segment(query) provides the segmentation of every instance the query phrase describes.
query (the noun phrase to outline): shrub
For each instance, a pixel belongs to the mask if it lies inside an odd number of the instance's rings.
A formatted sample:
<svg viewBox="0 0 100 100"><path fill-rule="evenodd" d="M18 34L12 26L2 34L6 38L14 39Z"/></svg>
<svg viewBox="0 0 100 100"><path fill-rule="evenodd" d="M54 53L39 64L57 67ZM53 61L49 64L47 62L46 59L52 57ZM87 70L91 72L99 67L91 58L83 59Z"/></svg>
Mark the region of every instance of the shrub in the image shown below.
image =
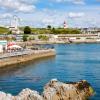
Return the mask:
<svg viewBox="0 0 100 100"><path fill-rule="evenodd" d="M24 29L24 34L31 34L31 28L28 26L27 25Z"/></svg>

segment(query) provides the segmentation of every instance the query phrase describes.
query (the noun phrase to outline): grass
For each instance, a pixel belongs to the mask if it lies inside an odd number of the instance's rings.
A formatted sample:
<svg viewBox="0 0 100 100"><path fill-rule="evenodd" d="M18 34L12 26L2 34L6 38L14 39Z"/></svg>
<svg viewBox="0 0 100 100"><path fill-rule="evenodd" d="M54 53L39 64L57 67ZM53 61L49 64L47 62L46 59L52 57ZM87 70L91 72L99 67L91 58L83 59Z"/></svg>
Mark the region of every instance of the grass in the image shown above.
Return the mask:
<svg viewBox="0 0 100 100"><path fill-rule="evenodd" d="M79 34L80 32L80 30L76 29L69 28L65 29L61 28L54 28L50 29L44 28L34 28L30 27L32 32L32 33L39 34L49 34L47 33L52 34ZM9 29L4 27L0 27L0 34L8 33L9 31ZM23 31L24 31L24 27L19 27L20 30ZM23 33L24 33L25 32L23 32Z"/></svg>
<svg viewBox="0 0 100 100"><path fill-rule="evenodd" d="M0 34L8 33L9 29L4 27L0 27Z"/></svg>

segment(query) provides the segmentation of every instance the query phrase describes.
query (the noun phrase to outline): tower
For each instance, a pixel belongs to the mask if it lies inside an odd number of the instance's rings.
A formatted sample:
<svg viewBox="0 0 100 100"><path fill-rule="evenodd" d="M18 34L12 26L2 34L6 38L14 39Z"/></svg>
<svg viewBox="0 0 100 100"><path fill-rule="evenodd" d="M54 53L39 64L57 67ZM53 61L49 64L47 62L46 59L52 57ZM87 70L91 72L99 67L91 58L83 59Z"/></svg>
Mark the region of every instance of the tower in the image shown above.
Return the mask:
<svg viewBox="0 0 100 100"><path fill-rule="evenodd" d="M10 25L9 30L13 32L11 33L19 34L20 32L18 27L20 19L16 16L13 16L13 20L12 18Z"/></svg>
<svg viewBox="0 0 100 100"><path fill-rule="evenodd" d="M63 26L64 29L67 28L67 24L66 21L64 21Z"/></svg>
<svg viewBox="0 0 100 100"><path fill-rule="evenodd" d="M13 28L18 29L18 25L19 19L17 16L13 16L13 19L11 21L11 27L15 27Z"/></svg>

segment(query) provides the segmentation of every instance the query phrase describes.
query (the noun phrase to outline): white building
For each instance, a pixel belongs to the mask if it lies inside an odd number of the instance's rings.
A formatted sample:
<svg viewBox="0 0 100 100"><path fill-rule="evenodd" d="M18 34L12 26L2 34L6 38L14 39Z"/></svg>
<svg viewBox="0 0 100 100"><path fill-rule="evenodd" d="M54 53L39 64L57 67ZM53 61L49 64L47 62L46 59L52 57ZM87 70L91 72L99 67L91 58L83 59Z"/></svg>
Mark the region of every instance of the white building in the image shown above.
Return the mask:
<svg viewBox="0 0 100 100"><path fill-rule="evenodd" d="M82 28L81 31L83 34L98 34L100 32L100 28L93 28L89 27L91 28Z"/></svg>

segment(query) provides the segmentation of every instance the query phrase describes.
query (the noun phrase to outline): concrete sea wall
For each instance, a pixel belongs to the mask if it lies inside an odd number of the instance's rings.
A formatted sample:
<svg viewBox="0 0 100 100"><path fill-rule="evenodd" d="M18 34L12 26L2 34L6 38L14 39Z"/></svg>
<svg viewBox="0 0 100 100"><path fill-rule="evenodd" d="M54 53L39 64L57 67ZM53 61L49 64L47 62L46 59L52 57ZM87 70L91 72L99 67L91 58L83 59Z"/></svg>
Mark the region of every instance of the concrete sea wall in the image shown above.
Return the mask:
<svg viewBox="0 0 100 100"><path fill-rule="evenodd" d="M33 51L28 54L19 56L15 56L2 59L0 59L0 67L10 66L11 65L18 64L26 62L40 58L52 56L55 56L56 54L54 49L49 49L45 50L41 50Z"/></svg>

